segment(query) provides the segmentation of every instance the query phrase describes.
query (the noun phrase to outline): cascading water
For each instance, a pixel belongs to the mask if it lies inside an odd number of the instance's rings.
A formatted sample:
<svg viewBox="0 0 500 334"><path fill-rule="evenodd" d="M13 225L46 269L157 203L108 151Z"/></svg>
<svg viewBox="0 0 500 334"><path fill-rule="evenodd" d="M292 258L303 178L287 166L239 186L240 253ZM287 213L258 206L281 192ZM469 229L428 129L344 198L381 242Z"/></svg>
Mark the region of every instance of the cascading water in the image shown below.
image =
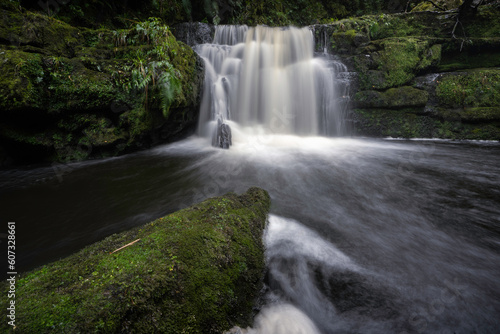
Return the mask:
<svg viewBox="0 0 500 334"><path fill-rule="evenodd" d="M198 45L195 49L205 61L206 69L204 93L200 113L199 134L204 137L212 137L212 145L227 148L231 143L231 133L228 125L239 127L259 127L267 134L291 134L312 136L319 135L337 136L345 134L345 130L343 113L345 109L341 108L341 97L347 94L339 94L338 84L335 80L337 73L346 71L346 67L333 60L314 56L314 40L312 32L307 28L272 28L261 26L250 28L246 26L219 26L216 30L213 43Z"/></svg>

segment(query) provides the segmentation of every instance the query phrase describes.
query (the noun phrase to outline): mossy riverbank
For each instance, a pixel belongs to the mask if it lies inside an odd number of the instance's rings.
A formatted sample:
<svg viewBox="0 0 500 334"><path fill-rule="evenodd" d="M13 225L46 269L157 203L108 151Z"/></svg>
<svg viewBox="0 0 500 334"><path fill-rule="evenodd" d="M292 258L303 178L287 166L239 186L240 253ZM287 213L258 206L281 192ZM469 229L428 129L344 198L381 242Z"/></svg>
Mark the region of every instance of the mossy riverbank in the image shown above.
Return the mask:
<svg viewBox="0 0 500 334"><path fill-rule="evenodd" d="M4 320L0 326L2 332L34 333L221 333L236 325L245 326L251 324L253 304L262 286L264 263L262 236L271 199L265 190L251 187L246 193L239 196L233 193L211 199L156 220L143 226L111 236L85 248L73 255L19 276L16 285L16 327L15 332ZM3 309L7 309L7 301L5 297L0 304ZM132 245L113 253L116 249L135 241ZM6 296L8 285L3 283L2 290Z"/></svg>
<svg viewBox="0 0 500 334"><path fill-rule="evenodd" d="M49 16L12 6L2 9L0 25L0 108L1 112L0 129L0 166L14 163L63 162L111 156L146 148L158 143L167 142L192 131L196 124L204 71L202 61L191 48L175 39L169 28L154 18L131 24L129 29L91 29L73 26Z"/></svg>

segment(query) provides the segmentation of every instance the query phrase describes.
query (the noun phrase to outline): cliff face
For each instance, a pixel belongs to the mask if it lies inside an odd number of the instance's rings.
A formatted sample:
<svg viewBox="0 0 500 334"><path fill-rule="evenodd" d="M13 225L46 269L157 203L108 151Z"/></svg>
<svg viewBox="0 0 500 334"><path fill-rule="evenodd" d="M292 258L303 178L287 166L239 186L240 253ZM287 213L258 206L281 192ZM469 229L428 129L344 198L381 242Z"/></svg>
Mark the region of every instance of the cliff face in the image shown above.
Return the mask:
<svg viewBox="0 0 500 334"><path fill-rule="evenodd" d="M8 1L3 1L0 25L0 139L0 164L80 160L95 157L113 156L175 139L193 130L196 124L203 81L203 63L190 47L175 39L168 28L155 19L134 23L130 29L117 30L77 28L48 16L25 10L17 6L10 6Z"/></svg>
<svg viewBox="0 0 500 334"><path fill-rule="evenodd" d="M497 18L500 13L500 3L481 6L476 14L461 18L457 25L457 11L439 12L414 12L406 14L367 16L339 21L332 24L313 26L316 37L318 51L327 48L330 53L339 55L350 68L358 73L358 81L352 98L353 106L351 117L357 135L378 136L500 140L500 25Z"/></svg>
<svg viewBox="0 0 500 334"><path fill-rule="evenodd" d="M264 271L264 249L262 237L271 200L265 190L251 187L246 193L239 196L233 193L210 199L137 228L111 236L85 248L73 255L20 276L16 283L16 329L12 332L29 333L221 333L235 325L246 326L251 325L254 302L261 288ZM4 320L0 326L4 334L13 329ZM0 287L6 295L10 285L4 282ZM6 310L8 299L2 298L0 305Z"/></svg>

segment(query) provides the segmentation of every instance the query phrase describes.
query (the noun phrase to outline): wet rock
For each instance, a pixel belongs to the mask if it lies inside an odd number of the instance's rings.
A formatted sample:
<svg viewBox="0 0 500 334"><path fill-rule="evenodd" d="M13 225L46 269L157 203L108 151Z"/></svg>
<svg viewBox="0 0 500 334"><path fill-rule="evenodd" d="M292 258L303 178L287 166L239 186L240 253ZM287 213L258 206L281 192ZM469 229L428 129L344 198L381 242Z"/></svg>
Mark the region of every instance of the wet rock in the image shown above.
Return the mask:
<svg viewBox="0 0 500 334"><path fill-rule="evenodd" d="M215 32L215 27L210 24L198 22L187 22L179 24L174 27L174 36L179 40L187 44L192 47L196 45L201 44L212 43Z"/></svg>

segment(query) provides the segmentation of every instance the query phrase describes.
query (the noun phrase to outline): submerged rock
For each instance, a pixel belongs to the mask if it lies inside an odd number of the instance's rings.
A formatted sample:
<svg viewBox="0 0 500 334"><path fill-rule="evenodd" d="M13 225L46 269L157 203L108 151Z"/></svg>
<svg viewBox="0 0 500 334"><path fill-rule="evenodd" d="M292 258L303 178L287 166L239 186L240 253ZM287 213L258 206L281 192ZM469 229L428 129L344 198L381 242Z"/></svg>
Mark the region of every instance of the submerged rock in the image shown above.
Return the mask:
<svg viewBox="0 0 500 334"><path fill-rule="evenodd" d="M267 192L258 188L250 188L246 193L239 196L233 193L210 199L131 230L110 236L66 258L21 275L17 280L16 301L16 332L30 333L220 333L235 326L247 326L251 324L253 303L262 287L264 265L264 249L262 237L271 201ZM7 332L10 327L5 320L0 324L0 331ZM0 305L5 310L8 306L8 299L2 298ZM2 291L7 294L8 285L4 282L1 286Z"/></svg>

